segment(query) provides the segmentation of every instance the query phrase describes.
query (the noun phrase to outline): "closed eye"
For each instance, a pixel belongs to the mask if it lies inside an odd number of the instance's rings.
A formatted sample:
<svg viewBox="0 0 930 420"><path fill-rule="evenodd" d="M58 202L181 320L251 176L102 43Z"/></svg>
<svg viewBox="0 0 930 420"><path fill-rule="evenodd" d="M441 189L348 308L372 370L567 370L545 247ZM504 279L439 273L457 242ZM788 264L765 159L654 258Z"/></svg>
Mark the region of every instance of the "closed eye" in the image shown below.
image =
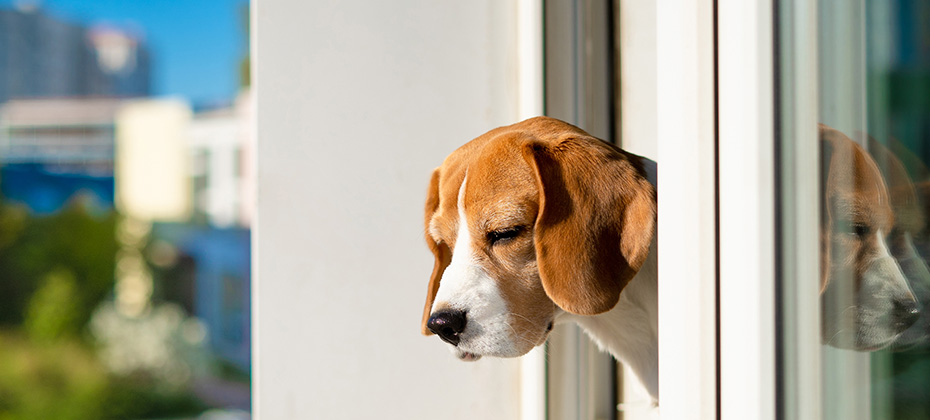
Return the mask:
<svg viewBox="0 0 930 420"><path fill-rule="evenodd" d="M525 228L522 226L513 226L515 227L510 227L493 231L487 233L487 239L490 244L493 245L506 242L520 235Z"/></svg>
<svg viewBox="0 0 930 420"><path fill-rule="evenodd" d="M862 222L857 222L840 219L834 227L834 232L841 232L853 237L864 238L872 233L872 228L869 224Z"/></svg>
<svg viewBox="0 0 930 420"><path fill-rule="evenodd" d="M860 237L864 237L871 234L871 228L869 225L862 223L854 223L852 227L852 231L856 236Z"/></svg>

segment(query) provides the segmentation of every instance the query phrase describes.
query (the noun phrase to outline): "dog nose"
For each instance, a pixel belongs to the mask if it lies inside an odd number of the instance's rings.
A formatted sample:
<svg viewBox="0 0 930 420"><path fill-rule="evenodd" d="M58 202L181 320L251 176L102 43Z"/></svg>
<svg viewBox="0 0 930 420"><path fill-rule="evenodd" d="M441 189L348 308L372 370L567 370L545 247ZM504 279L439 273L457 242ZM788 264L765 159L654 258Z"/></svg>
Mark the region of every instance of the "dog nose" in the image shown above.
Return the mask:
<svg viewBox="0 0 930 420"><path fill-rule="evenodd" d="M459 334L465 329L466 321L465 312L457 310L441 310L431 315L427 323L428 329L439 336L442 340L453 345L457 345L460 341Z"/></svg>
<svg viewBox="0 0 930 420"><path fill-rule="evenodd" d="M898 331L902 331L908 328L915 323L920 314L920 304L915 300L904 300L906 301L894 300L894 320L895 326Z"/></svg>

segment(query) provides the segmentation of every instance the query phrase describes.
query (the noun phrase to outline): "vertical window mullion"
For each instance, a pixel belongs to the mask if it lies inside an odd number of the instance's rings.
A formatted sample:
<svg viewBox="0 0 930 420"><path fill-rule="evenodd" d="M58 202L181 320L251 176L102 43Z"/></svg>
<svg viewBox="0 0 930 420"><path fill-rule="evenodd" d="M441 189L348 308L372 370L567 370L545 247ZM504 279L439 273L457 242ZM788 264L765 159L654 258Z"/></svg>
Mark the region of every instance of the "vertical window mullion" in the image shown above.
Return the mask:
<svg viewBox="0 0 930 420"><path fill-rule="evenodd" d="M779 238L779 277L776 281L780 298L776 309L780 324L777 340L778 351L778 417L786 419L822 419L821 398L821 356L819 282L819 234L820 212L819 183L810 181L819 179L819 141L817 137L818 100L817 95L817 44L811 40L816 39L817 4L801 0L778 0L774 21L777 36L775 43L777 88L775 93L776 133L775 143L779 176L776 206L778 210L777 231Z"/></svg>
<svg viewBox="0 0 930 420"><path fill-rule="evenodd" d="M711 420L717 417L716 330L716 265L714 88L713 1L694 2L660 1L656 3L656 136L658 144L659 262L659 363L660 405L663 418L690 420Z"/></svg>
<svg viewBox="0 0 930 420"><path fill-rule="evenodd" d="M720 412L722 420L753 419L766 420L775 419L775 259L774 145L772 1L748 2L740 0L719 0L718 5L719 133L720 289Z"/></svg>
<svg viewBox="0 0 930 420"><path fill-rule="evenodd" d="M544 0L518 0L518 57L519 78L518 119L521 120L544 114L544 52L544 27L543 16ZM535 348L522 358L520 379L521 385L521 420L547 420L546 399L547 388L546 377L546 356L547 344Z"/></svg>

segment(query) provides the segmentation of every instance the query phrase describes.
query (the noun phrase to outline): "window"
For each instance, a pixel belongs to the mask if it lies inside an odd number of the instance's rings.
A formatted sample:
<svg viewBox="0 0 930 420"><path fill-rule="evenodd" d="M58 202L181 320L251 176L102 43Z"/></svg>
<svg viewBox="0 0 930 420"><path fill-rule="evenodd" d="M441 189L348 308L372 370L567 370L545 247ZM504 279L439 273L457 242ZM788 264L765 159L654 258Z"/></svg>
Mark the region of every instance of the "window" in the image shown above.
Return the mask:
<svg viewBox="0 0 930 420"><path fill-rule="evenodd" d="M920 189L926 178L928 109L924 100L927 68L925 28L930 8L925 2L900 1L847 3L826 0L810 5L789 1L776 2L776 146L778 185L778 292L778 408L783 419L805 415L826 419L925 419L930 412L925 396L928 390L927 315L923 310L928 299L927 250L922 238L927 215L926 194Z"/></svg>
<svg viewBox="0 0 930 420"><path fill-rule="evenodd" d="M573 2L545 2L545 114L576 125L600 139L616 143L617 116L614 110L616 91L614 82L615 66L613 27L615 27L616 5L614 1ZM617 405L623 400L623 380L622 369L608 353L601 352L580 328L573 324L556 325L547 345L547 410L549 419L595 418L617 418ZM631 383L626 386L628 390L639 385Z"/></svg>

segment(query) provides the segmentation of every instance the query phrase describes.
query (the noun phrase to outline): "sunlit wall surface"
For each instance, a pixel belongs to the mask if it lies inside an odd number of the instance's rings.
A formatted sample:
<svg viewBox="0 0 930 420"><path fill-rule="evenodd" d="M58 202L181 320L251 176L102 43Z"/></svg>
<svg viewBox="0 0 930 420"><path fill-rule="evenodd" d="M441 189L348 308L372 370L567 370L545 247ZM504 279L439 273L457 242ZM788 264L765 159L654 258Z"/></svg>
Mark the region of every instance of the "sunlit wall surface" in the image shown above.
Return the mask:
<svg viewBox="0 0 930 420"><path fill-rule="evenodd" d="M183 419L248 419L251 411L250 226L254 196L251 166L249 76L243 70L248 59L248 1L218 0L191 5L183 2L158 8L142 3L91 3L71 0L25 1L0 0L0 419Z"/></svg>

